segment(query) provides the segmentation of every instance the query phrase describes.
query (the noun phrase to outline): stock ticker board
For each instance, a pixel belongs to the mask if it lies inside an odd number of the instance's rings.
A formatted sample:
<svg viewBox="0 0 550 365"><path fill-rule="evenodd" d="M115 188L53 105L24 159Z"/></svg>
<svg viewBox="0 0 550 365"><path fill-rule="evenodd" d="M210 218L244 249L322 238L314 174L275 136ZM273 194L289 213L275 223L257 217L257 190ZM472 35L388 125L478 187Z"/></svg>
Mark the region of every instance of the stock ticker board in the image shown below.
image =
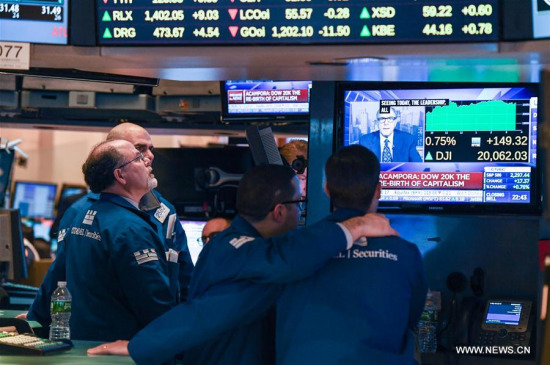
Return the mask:
<svg viewBox="0 0 550 365"><path fill-rule="evenodd" d="M67 0L10 0L4 1L0 0L0 41L8 41L59 44L67 44L68 22L68 4Z"/></svg>
<svg viewBox="0 0 550 365"><path fill-rule="evenodd" d="M97 0L98 41L99 45L222 45L269 44L349 44L425 42L477 42L498 40L498 0L449 0L445 1L381 0Z"/></svg>

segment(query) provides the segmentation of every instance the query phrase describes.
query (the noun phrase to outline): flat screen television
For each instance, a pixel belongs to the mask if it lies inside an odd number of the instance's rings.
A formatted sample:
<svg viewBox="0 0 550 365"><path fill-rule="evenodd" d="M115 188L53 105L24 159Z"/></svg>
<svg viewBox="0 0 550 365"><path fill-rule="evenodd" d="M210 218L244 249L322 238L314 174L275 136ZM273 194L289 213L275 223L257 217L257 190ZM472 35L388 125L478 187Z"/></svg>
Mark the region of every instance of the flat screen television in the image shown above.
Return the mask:
<svg viewBox="0 0 550 365"><path fill-rule="evenodd" d="M273 120L300 121L309 119L309 106L311 86L312 81L257 81L248 80L244 81L222 81L221 85L222 111L222 120Z"/></svg>
<svg viewBox="0 0 550 365"><path fill-rule="evenodd" d="M19 209L21 216L25 217L42 218L54 218L54 211L56 199L57 184L53 183L34 182L24 181L15 181L12 196L12 202L11 207L14 209Z"/></svg>
<svg viewBox="0 0 550 365"><path fill-rule="evenodd" d="M337 111L335 127L335 148L360 143L375 152L381 162L380 180L382 192L379 206L381 210L411 212L448 212L537 214L541 211L540 172L537 155L538 109L539 85L522 83L389 83L343 82L337 85Z"/></svg>
<svg viewBox="0 0 550 365"><path fill-rule="evenodd" d="M29 0L31 1L22 0L20 1L11 1L0 3L0 41L26 42L52 44L68 44L68 32L69 0Z"/></svg>

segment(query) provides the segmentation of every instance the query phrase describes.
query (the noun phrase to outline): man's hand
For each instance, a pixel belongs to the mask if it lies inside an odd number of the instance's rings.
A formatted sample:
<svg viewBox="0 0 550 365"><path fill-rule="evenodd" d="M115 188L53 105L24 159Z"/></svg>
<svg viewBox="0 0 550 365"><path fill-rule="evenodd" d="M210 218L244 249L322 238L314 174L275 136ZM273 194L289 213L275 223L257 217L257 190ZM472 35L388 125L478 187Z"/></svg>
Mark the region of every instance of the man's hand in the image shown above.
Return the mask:
<svg viewBox="0 0 550 365"><path fill-rule="evenodd" d="M391 227L388 219L383 215L375 213L368 213L363 216L352 218L342 222L342 223L350 232L354 242L361 237L372 237L395 236L399 236L398 232Z"/></svg>
<svg viewBox="0 0 550 365"><path fill-rule="evenodd" d="M129 341L125 340L119 340L117 341L103 344L87 350L87 353L89 356L106 355L129 356L128 345Z"/></svg>
<svg viewBox="0 0 550 365"><path fill-rule="evenodd" d="M29 312L24 312L26 313L22 313L16 316L15 318L20 319L27 320L27 313Z"/></svg>

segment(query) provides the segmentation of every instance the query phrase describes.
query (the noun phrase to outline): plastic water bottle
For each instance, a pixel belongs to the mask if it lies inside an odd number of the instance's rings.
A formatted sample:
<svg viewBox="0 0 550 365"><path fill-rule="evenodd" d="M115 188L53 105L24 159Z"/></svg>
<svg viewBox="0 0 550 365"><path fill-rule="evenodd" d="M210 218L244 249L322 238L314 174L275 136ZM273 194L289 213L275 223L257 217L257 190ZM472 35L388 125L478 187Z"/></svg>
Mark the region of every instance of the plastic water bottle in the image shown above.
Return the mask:
<svg viewBox="0 0 550 365"><path fill-rule="evenodd" d="M437 317L438 309L432 296L432 292L430 290L426 300L426 304L419 323L418 334L418 339L420 351L424 353L435 353L437 350Z"/></svg>
<svg viewBox="0 0 550 365"><path fill-rule="evenodd" d="M70 340L70 331L69 322L71 314L71 306L72 298L66 286L66 282L60 281L59 280L57 289L52 294L50 310L52 322L51 323L49 337L50 340Z"/></svg>

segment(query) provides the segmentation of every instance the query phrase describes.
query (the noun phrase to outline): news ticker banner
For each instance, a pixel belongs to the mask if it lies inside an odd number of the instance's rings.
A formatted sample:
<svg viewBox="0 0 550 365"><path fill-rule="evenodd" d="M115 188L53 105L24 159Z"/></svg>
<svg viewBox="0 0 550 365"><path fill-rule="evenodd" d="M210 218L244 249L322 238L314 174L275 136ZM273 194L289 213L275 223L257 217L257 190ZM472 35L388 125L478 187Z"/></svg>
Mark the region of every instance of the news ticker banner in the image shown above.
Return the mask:
<svg viewBox="0 0 550 365"><path fill-rule="evenodd" d="M231 113L296 113L309 113L309 89L281 89L259 90L227 90L228 106L228 111Z"/></svg>
<svg viewBox="0 0 550 365"><path fill-rule="evenodd" d="M99 45L137 45L264 44L343 44L422 42L477 42L498 40L498 0L469 0L425 1L420 2L407 0L193 0L97 0L98 41Z"/></svg>
<svg viewBox="0 0 550 365"><path fill-rule="evenodd" d="M530 201L531 177L531 167L513 167L487 166L480 172L381 172L380 179L382 190L381 201L467 202L525 203Z"/></svg>
<svg viewBox="0 0 550 365"><path fill-rule="evenodd" d="M68 4L66 0L5 0L0 2L0 41L30 42L37 43L67 44L67 27L68 10Z"/></svg>

